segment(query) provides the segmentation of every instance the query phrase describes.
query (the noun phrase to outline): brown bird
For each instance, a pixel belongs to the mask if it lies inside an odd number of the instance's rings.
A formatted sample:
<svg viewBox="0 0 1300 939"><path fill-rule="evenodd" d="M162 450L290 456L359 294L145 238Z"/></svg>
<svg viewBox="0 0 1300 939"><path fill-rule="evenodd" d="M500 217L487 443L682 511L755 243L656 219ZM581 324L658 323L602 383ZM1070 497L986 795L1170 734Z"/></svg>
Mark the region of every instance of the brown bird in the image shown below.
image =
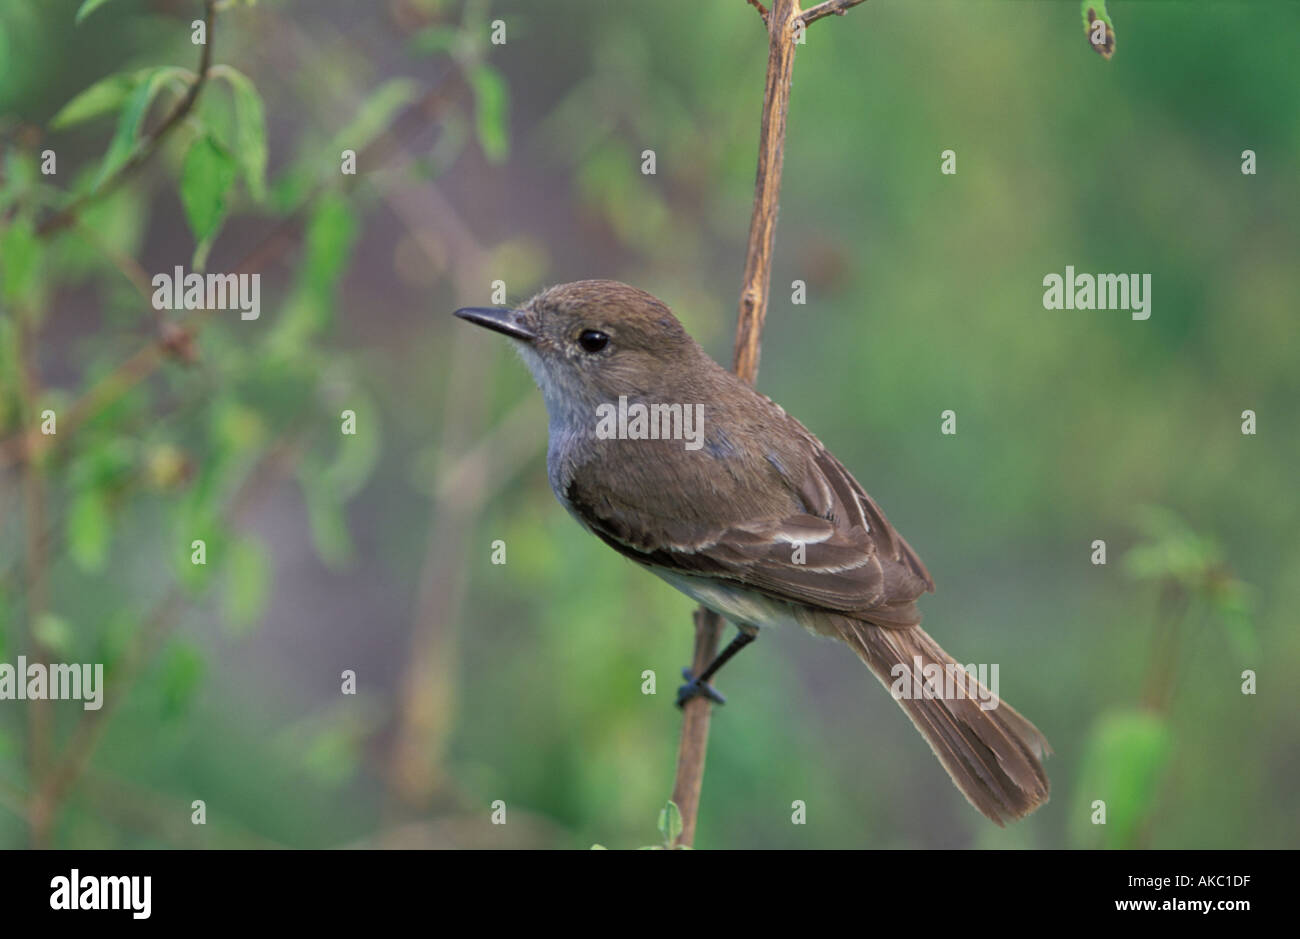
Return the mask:
<svg viewBox="0 0 1300 939"><path fill-rule="evenodd" d="M739 634L703 673L681 687L678 704L699 693L721 701L707 680L763 627L789 622L848 644L898 701L970 804L998 824L1025 816L1047 800L1050 786L1041 761L1051 748L1036 727L963 670L921 627L916 601L935 586L924 564L854 477L799 421L708 357L663 303L644 291L613 281L591 280L551 287L518 309L465 308L455 315L510 336L543 392L549 416L548 472L555 496L582 525L613 548L738 626Z"/></svg>

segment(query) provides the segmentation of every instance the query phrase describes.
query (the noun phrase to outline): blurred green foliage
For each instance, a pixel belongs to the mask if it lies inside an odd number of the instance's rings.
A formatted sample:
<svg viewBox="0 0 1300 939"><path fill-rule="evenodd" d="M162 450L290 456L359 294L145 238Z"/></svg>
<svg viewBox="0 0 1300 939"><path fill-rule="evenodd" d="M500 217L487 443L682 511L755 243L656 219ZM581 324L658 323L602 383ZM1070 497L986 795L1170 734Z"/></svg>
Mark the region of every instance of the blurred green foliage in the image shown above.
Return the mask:
<svg viewBox="0 0 1300 939"><path fill-rule="evenodd" d="M452 2L222 4L213 32L214 66L193 108L152 152L150 138L196 82L198 0L61 1L0 9L0 663L42 647L63 661L103 661L109 680L103 734L45 839L59 846L623 846L639 844L671 787L679 720L669 693L641 694L647 668L667 693L690 652L691 603L583 533L554 502L545 481L542 403L509 352L445 315L505 282L513 303L546 283L609 275L660 295L720 361L728 362L752 187L766 48L762 22L747 3ZM1295 4L1115 4L1125 42L1108 61L1084 47L1072 3L877 0L811 26L796 61L761 387L816 432L881 503L937 577L925 627L959 659L1001 663L1001 693L1052 741L1054 800L1024 823L997 831L966 806L911 727L851 654L800 634L767 635L721 676L730 703L714 715L697 847L1283 847L1297 843L1300 723L1287 693L1300 650L1293 612L1300 604L1294 330L1300 238L1300 89L1292 47L1300 14ZM201 266L263 274L262 316L152 310L140 276ZM1153 316L1042 309L1043 274L1076 269L1152 273ZM0 847L32 843L22 798L34 788L27 709L0 701ZM56 701L48 742L65 759L88 711ZM78 223L51 233L41 225L72 204ZM207 801L208 825L189 824L192 799ZM1089 563L1093 540L1107 540L1112 562ZM946 408L958 412L957 436L937 432ZM491 825L490 803L510 805L509 824ZM1257 435L1239 432L1244 408L1259 414ZM1258 175L1239 172L1244 149L1258 153ZM58 413L57 435L38 433L45 409ZM957 175L938 172L947 148L957 151ZM356 177L339 173L347 149L359 155ZM1258 694L1240 693L1246 669L1258 671ZM807 803L807 824L791 825L793 799ZM808 304L791 303L793 280L807 282ZM147 151L143 165L118 184L114 174ZM57 174L41 173L44 149L57 151ZM338 693L354 669L358 694Z"/></svg>

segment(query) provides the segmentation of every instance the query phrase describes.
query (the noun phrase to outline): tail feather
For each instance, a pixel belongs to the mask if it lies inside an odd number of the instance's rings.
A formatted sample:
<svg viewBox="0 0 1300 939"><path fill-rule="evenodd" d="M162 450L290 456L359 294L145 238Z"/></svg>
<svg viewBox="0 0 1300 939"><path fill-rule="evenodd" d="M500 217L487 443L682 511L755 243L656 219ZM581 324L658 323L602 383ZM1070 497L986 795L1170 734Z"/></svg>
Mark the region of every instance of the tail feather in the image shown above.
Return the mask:
<svg viewBox="0 0 1300 939"><path fill-rule="evenodd" d="M1044 736L1034 725L971 678L965 692L949 697L896 697L961 792L976 809L999 825L1025 816L1047 801L1051 789L1041 759L1052 752ZM840 637L856 651L887 689L893 687L899 675L898 665L910 673L913 687L920 690L927 681L916 664L960 667L939 645L920 628L889 629L841 616L831 617ZM996 706L986 709L979 702L996 702Z"/></svg>

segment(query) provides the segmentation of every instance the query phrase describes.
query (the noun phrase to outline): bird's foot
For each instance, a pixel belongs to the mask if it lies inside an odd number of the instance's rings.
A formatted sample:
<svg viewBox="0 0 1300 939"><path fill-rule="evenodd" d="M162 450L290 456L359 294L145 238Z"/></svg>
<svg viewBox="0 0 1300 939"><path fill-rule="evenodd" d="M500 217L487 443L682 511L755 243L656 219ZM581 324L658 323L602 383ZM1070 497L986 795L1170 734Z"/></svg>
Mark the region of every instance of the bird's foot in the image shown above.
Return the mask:
<svg viewBox="0 0 1300 939"><path fill-rule="evenodd" d="M681 674L687 683L678 688L676 704L680 709L692 698L702 696L720 705L726 703L725 697L716 690L713 686L694 677L692 670L688 667L684 667Z"/></svg>

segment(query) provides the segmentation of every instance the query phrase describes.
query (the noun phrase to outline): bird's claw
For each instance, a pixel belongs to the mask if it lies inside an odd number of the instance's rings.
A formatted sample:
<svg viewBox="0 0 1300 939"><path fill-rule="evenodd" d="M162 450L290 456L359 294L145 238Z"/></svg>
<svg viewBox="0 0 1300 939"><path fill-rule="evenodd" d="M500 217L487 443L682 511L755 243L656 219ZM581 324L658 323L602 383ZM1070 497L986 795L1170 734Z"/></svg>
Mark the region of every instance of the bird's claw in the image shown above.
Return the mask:
<svg viewBox="0 0 1300 939"><path fill-rule="evenodd" d="M725 697L709 684L700 682L689 667L684 667L681 674L687 682L678 688L676 704L680 709L692 698L702 696L720 705L727 703Z"/></svg>

